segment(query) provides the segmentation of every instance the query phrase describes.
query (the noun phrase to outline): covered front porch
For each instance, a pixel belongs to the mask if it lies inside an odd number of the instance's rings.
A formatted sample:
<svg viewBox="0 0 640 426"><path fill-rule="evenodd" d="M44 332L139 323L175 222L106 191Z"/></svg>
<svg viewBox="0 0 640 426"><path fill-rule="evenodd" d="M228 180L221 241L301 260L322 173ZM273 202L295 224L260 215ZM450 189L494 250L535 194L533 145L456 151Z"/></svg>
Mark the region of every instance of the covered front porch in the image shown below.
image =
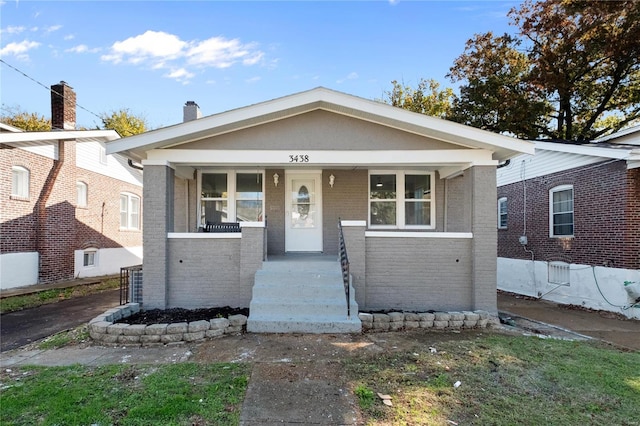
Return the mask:
<svg viewBox="0 0 640 426"><path fill-rule="evenodd" d="M109 152L124 152L144 166L144 308L225 306L250 307L260 292L258 282L273 270L276 259L286 256L287 265L278 281L301 283L302 287L287 286L279 297L271 288L272 299L293 299L293 294L304 294L318 273L303 267L305 261L293 254L321 254L336 260L333 269L338 268L339 221L343 229L355 302L361 310L479 310L496 312L496 165L517 153L532 151L528 143L321 88L208 117L114 142ZM237 233L204 232L219 223L238 223ZM311 292L306 299L322 300L325 295ZM288 304L276 308L285 312Z"/></svg>

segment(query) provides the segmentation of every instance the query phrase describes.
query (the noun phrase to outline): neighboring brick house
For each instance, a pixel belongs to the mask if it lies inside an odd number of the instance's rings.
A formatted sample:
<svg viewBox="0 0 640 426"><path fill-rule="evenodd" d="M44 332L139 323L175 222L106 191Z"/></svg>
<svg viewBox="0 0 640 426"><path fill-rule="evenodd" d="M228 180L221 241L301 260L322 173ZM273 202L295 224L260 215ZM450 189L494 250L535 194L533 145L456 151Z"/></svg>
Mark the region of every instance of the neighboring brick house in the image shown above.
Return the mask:
<svg viewBox="0 0 640 426"><path fill-rule="evenodd" d="M514 158L497 172L498 258L498 289L546 299L560 303L618 312L630 318L640 318L640 305L634 305L625 288L625 283L640 283L640 127L636 127L587 144L574 144L537 142L535 156L524 155Z"/></svg>
<svg viewBox="0 0 640 426"><path fill-rule="evenodd" d="M104 142L119 139L117 132L110 130L75 130L75 93L65 82L52 86L52 132L25 132L2 123L0 131L0 289L41 283L48 283L80 277L96 276L118 273L120 267L141 264L142 252L141 208L142 188L142 172L127 165L126 159L118 155L106 155Z"/></svg>
<svg viewBox="0 0 640 426"><path fill-rule="evenodd" d="M357 303L362 309L437 310L485 310L496 314L496 261L495 174L498 163L521 153L532 153L534 144L323 88L315 89L110 142L106 151L125 155L144 164L144 192L145 214L143 300L145 308L228 306L250 307L248 330L307 331L332 329L334 323L328 319L329 292L336 284L339 295L348 274L341 275L338 259L341 223L350 266L350 275ZM219 222L239 222L238 233L213 233L197 232ZM337 270L337 281L314 286L314 282ZM322 272L314 262L319 257L327 262ZM343 313L348 318L349 308L342 293ZM307 329L302 322L317 321ZM291 302L299 294L303 300ZM279 328L267 328L277 322Z"/></svg>

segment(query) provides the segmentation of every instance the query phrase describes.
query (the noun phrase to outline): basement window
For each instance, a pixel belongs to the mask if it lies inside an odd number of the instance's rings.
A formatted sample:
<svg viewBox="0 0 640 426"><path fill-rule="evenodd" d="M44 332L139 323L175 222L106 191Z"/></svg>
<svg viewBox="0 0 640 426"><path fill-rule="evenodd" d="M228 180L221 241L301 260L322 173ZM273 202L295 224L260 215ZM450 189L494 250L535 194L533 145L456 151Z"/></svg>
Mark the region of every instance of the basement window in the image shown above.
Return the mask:
<svg viewBox="0 0 640 426"><path fill-rule="evenodd" d="M84 251L83 256L83 266L86 267L92 267L96 266L97 262L97 250L95 249L89 249Z"/></svg>

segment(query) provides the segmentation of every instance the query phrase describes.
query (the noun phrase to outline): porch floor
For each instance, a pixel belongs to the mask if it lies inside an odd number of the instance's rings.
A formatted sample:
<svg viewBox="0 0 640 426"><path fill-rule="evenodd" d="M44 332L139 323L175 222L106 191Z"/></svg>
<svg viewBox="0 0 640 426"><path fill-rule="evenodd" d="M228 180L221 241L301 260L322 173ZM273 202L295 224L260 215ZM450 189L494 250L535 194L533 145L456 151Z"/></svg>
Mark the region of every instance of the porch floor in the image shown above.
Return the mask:
<svg viewBox="0 0 640 426"><path fill-rule="evenodd" d="M347 317L347 306L340 265L336 255L306 254L289 254L282 256L269 256L269 260L264 262L262 269L256 272L252 298L247 326L248 332L275 333L349 333L361 331L361 323L357 315L358 307L355 301L354 292L351 287L351 317Z"/></svg>

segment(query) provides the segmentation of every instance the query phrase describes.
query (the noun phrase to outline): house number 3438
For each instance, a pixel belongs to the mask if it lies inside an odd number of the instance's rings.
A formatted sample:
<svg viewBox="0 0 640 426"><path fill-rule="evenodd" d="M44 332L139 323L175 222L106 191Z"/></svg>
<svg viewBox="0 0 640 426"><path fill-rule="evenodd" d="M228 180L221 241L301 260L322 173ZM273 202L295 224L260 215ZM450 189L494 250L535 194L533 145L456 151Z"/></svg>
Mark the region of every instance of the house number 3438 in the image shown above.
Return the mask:
<svg viewBox="0 0 640 426"><path fill-rule="evenodd" d="M308 163L309 161L309 155L289 155L289 163Z"/></svg>

